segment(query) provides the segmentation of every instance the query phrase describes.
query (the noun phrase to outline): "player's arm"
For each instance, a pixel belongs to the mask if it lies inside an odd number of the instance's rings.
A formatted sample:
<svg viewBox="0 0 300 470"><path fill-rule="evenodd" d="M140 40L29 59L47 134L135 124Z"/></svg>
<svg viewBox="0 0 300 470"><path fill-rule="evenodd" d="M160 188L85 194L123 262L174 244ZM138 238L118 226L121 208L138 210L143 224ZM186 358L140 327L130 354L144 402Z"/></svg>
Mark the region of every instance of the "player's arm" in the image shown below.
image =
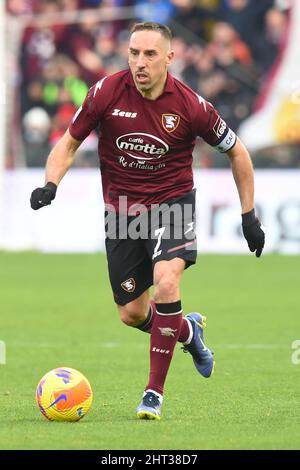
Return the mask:
<svg viewBox="0 0 300 470"><path fill-rule="evenodd" d="M246 148L238 137L233 148L227 152L231 165L233 175L237 188L239 195L242 210L242 214L250 212L254 207L254 176L252 162L249 154Z"/></svg>
<svg viewBox="0 0 300 470"><path fill-rule="evenodd" d="M57 186L72 164L77 150L80 145L90 133L94 129L100 124L103 112L103 108L95 101L99 100L102 105L105 101L100 93L105 77L90 88L82 105L76 112L72 120L68 129L52 150L48 158L46 166L45 187L35 189L32 193L30 201L32 209L36 210L50 204L56 195Z"/></svg>
<svg viewBox="0 0 300 470"><path fill-rule="evenodd" d="M55 198L57 187L59 183L70 167L73 163L76 151L82 142L73 138L68 129L63 136L54 147L50 153L47 160L45 178L45 186L41 188L37 188L32 192L30 201L32 209L36 210L52 203L50 202Z"/></svg>
<svg viewBox="0 0 300 470"><path fill-rule="evenodd" d="M82 142L77 140L73 138L68 129L63 136L54 147L50 153L47 162L46 166L45 183L52 182L57 186L61 180L73 163L74 161L75 154Z"/></svg>
<svg viewBox="0 0 300 470"><path fill-rule="evenodd" d="M248 243L249 248L251 252L255 252L258 258L261 254L264 246L265 236L261 223L255 214L254 203L254 173L251 158L246 148L238 137L235 144L230 150L226 152L229 157L233 175L239 195L242 211L242 223L243 233Z"/></svg>
<svg viewBox="0 0 300 470"><path fill-rule="evenodd" d="M210 145L214 147L221 153L226 153L229 157L231 163L232 171L239 194L242 210L242 223L243 233L248 243L250 251L255 252L257 257L261 255L264 245L264 233L261 225L255 214L254 203L254 178L252 162L249 153L243 144L233 131L228 127L226 123L217 112L213 105L197 95L198 103L196 100L195 113L192 122L195 127L195 134L200 136Z"/></svg>

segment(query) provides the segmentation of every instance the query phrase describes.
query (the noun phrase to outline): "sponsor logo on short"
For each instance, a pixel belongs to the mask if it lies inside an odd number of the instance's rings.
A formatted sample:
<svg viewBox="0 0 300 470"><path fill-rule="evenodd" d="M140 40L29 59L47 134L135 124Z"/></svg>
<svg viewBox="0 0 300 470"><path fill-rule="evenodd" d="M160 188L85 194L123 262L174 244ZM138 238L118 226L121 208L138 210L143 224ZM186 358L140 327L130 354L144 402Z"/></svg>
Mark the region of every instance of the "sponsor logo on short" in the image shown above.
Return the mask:
<svg viewBox="0 0 300 470"><path fill-rule="evenodd" d="M117 108L116 107L112 113L113 116L116 116L128 118L136 118L137 116L137 112L124 111Z"/></svg>
<svg viewBox="0 0 300 470"><path fill-rule="evenodd" d="M156 347L153 347L152 350L152 352L157 352L163 354L169 354L170 352L170 350L161 349Z"/></svg>
<svg viewBox="0 0 300 470"><path fill-rule="evenodd" d="M159 159L167 153L170 147L163 141L157 137L150 134L142 133L129 133L121 136L117 138L116 142L117 148L125 153L131 157L135 159L144 161L149 160Z"/></svg>
<svg viewBox="0 0 300 470"><path fill-rule="evenodd" d="M158 327L160 331L162 336L170 336L174 337L175 335L175 331L176 333L177 329L173 329L169 327L165 327L165 328Z"/></svg>
<svg viewBox="0 0 300 470"><path fill-rule="evenodd" d="M215 133L218 138L222 137L227 127L225 122L219 117L213 128L214 133Z"/></svg>
<svg viewBox="0 0 300 470"><path fill-rule="evenodd" d="M134 278L130 278L125 281L121 283L121 287L126 291L132 293L130 292L134 292L136 285Z"/></svg>
<svg viewBox="0 0 300 470"><path fill-rule="evenodd" d="M163 127L166 131L170 133L174 131L175 131L179 124L180 120L180 116L175 114L163 114L162 117L162 123Z"/></svg>

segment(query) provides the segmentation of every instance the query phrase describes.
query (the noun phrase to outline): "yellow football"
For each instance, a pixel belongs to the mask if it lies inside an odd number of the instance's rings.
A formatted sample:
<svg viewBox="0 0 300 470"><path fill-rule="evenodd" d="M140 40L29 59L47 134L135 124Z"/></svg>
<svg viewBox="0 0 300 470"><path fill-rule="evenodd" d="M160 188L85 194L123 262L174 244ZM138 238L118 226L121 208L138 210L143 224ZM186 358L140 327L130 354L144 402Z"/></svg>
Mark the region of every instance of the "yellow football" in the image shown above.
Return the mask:
<svg viewBox="0 0 300 470"><path fill-rule="evenodd" d="M82 373L74 369L67 367L60 367L50 371L44 375L37 386L36 395L36 400L42 414L48 419L52 421L78 421L86 415L91 406L93 395L91 387L89 382Z"/></svg>

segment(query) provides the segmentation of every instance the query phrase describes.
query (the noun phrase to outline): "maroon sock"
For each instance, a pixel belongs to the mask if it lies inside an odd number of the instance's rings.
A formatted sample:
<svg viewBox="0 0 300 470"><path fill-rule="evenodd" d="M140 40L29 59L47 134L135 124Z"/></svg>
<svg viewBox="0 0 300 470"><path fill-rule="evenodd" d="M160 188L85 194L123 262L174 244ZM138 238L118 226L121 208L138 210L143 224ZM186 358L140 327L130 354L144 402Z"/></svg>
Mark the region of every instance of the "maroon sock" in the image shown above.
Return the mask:
<svg viewBox="0 0 300 470"><path fill-rule="evenodd" d="M156 314L154 317L151 334L150 347L150 367L149 382L145 389L145 390L150 389L156 391L161 394L163 394L164 385L173 354L174 349L180 333L182 322L182 316L181 301L170 303L156 304Z"/></svg>
<svg viewBox="0 0 300 470"><path fill-rule="evenodd" d="M155 303L152 299L150 302L150 305L147 317L145 321L137 326L134 327L148 333L151 333L151 331L154 319L155 313L156 315Z"/></svg>
<svg viewBox="0 0 300 470"><path fill-rule="evenodd" d="M137 326L136 328L148 333L151 333L153 323L156 316L157 315L156 308L154 300L150 300L150 306L147 318L146 319L142 324ZM184 342L188 339L190 332L188 324L188 322L182 317L181 325L178 340L178 342Z"/></svg>

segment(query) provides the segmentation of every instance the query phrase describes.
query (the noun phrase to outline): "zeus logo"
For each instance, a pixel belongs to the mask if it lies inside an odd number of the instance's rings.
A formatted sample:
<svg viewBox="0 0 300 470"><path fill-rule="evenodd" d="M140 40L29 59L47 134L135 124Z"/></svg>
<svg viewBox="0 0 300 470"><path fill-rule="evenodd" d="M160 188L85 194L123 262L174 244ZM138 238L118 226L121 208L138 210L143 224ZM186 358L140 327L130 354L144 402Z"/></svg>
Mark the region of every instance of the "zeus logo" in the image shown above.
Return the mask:
<svg viewBox="0 0 300 470"><path fill-rule="evenodd" d="M131 133L124 135L120 136L116 141L117 148L123 151L132 158L140 160L152 160L160 158L168 152L169 146L159 138L154 136L150 134L142 133Z"/></svg>
<svg viewBox="0 0 300 470"><path fill-rule="evenodd" d="M169 354L170 352L170 350L161 349L156 347L153 347L152 350L152 352L157 352L163 354Z"/></svg>
<svg viewBox="0 0 300 470"><path fill-rule="evenodd" d="M117 109L115 108L112 114L114 116L126 117L135 118L137 117L137 113L135 112L122 111L119 109Z"/></svg>

